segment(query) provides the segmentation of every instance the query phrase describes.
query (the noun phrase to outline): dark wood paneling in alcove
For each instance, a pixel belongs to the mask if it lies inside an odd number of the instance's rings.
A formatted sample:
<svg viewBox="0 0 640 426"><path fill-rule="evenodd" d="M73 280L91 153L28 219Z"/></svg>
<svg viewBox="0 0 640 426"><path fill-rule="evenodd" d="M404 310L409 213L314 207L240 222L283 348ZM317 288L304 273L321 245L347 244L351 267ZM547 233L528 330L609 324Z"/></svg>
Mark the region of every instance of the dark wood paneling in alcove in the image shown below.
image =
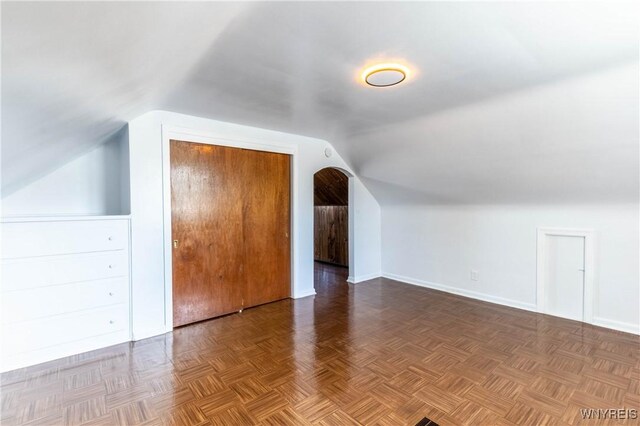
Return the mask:
<svg viewBox="0 0 640 426"><path fill-rule="evenodd" d="M317 172L314 176L314 205L319 206L348 206L348 177L339 170L331 168L327 168Z"/></svg>
<svg viewBox="0 0 640 426"><path fill-rule="evenodd" d="M348 206L314 206L314 240L315 260L321 261L344 266L348 266Z"/></svg>
<svg viewBox="0 0 640 426"><path fill-rule="evenodd" d="M314 254L315 260L344 266L348 266L348 177L338 169L328 168L316 173L314 177Z"/></svg>

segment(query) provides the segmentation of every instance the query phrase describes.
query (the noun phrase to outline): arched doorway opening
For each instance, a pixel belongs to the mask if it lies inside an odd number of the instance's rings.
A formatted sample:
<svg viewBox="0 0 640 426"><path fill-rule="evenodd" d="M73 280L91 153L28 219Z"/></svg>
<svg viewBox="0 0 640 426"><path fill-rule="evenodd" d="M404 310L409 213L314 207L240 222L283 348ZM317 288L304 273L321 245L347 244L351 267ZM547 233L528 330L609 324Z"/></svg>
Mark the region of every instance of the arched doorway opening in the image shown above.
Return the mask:
<svg viewBox="0 0 640 426"><path fill-rule="evenodd" d="M314 257L316 273L315 285L317 290L320 283L326 281L322 278L327 274L335 275L346 280L348 275L350 262L349 255L349 177L342 171L336 168L324 168L314 174Z"/></svg>

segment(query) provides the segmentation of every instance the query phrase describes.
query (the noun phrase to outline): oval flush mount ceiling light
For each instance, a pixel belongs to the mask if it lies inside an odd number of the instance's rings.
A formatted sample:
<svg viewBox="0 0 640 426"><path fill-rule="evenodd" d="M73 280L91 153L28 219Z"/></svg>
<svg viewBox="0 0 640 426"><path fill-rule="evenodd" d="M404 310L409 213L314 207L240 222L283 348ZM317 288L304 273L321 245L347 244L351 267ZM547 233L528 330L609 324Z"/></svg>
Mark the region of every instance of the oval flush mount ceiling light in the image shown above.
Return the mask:
<svg viewBox="0 0 640 426"><path fill-rule="evenodd" d="M362 74L362 80L367 84L376 87L387 87L396 85L404 81L409 76L409 69L405 66L393 63L388 63L384 64L378 64L365 69Z"/></svg>

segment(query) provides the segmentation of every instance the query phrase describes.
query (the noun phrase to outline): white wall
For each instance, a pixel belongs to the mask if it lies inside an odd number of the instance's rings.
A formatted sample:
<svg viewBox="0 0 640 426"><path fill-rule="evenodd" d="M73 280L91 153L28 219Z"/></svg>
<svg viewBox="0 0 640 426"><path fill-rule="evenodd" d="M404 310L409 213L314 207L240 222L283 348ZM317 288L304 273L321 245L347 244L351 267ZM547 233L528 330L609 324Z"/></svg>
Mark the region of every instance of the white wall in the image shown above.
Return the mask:
<svg viewBox="0 0 640 426"><path fill-rule="evenodd" d="M619 205L551 206L522 205L516 206L439 206L417 205L384 205L382 211L383 275L400 280L517 307L534 310L536 305L536 227L590 228L596 231L595 324L637 333L640 329L639 222L639 207L637 203ZM480 281L470 281L471 268L479 271Z"/></svg>
<svg viewBox="0 0 640 426"><path fill-rule="evenodd" d="M100 145L41 178L3 198L2 203L2 217L29 216L92 215L129 214L128 173L128 144L125 131L119 138Z"/></svg>
<svg viewBox="0 0 640 426"><path fill-rule="evenodd" d="M355 259L350 265L348 282L357 283L380 276L381 260L381 212L380 205L364 185L358 177L351 178L349 206L350 221L349 225L354 234L349 237L354 239L350 248L349 259ZM353 214L353 220L350 219Z"/></svg>
<svg viewBox="0 0 640 426"><path fill-rule="evenodd" d="M337 167L350 170L337 153L327 159L324 154L325 147L331 146L327 142L310 138L162 111L155 111L146 114L129 123L130 164L131 168L132 278L133 333L136 340L167 331L165 316L165 277L163 248L165 244L163 208L163 176L162 135L163 129L181 127L198 134L204 134L222 140L266 144L275 147L295 149L293 180L293 287L292 296L297 298L315 294L313 286L313 174L324 167ZM352 268L361 276L378 276L380 272L380 209L376 201L355 176L352 180L354 191L354 220L357 226L354 230L354 240L355 255Z"/></svg>

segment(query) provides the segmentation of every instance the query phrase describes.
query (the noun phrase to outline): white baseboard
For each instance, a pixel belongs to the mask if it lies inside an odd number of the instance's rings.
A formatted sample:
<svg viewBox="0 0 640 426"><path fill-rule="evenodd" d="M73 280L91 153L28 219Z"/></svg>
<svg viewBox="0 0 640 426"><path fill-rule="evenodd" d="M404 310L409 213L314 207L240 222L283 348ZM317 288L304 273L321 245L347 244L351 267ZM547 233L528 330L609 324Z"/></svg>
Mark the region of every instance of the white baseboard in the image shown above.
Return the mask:
<svg viewBox="0 0 640 426"><path fill-rule="evenodd" d="M537 306L533 304L495 296L454 287L390 273L383 272L382 276L394 280L409 284L442 291L449 293L484 301L525 310L538 313ZM636 324L607 319L596 316L593 320L593 325L634 334L640 334L640 326Z"/></svg>
<svg viewBox="0 0 640 426"><path fill-rule="evenodd" d="M142 330L134 331L131 340L133 341L137 341L153 337L167 333L174 330L171 328L167 328L163 325L158 327L149 328Z"/></svg>
<svg viewBox="0 0 640 426"><path fill-rule="evenodd" d="M598 317L593 317L593 325L612 329L629 333L638 335L640 332L640 325L631 323L624 322Z"/></svg>
<svg viewBox="0 0 640 426"><path fill-rule="evenodd" d="M2 357L0 361L0 372L4 372L43 363L62 358L92 351L129 341L128 333L118 332L110 333L53 346L30 351L15 355Z"/></svg>
<svg viewBox="0 0 640 426"><path fill-rule="evenodd" d="M316 295L316 291L313 289L309 290L303 290L298 292L294 292L291 298L295 299L299 299L302 298Z"/></svg>
<svg viewBox="0 0 640 426"><path fill-rule="evenodd" d="M378 278L382 276L380 273L371 273L373 274L368 274L357 276L350 276L347 278L347 282L354 284L360 283L366 281L373 279Z"/></svg>
<svg viewBox="0 0 640 426"><path fill-rule="evenodd" d="M535 304L528 303L500 297L487 294L440 284L395 274L383 272L383 277L413 285L424 287L462 296L493 303L516 308L534 312L537 312L537 308Z"/></svg>

